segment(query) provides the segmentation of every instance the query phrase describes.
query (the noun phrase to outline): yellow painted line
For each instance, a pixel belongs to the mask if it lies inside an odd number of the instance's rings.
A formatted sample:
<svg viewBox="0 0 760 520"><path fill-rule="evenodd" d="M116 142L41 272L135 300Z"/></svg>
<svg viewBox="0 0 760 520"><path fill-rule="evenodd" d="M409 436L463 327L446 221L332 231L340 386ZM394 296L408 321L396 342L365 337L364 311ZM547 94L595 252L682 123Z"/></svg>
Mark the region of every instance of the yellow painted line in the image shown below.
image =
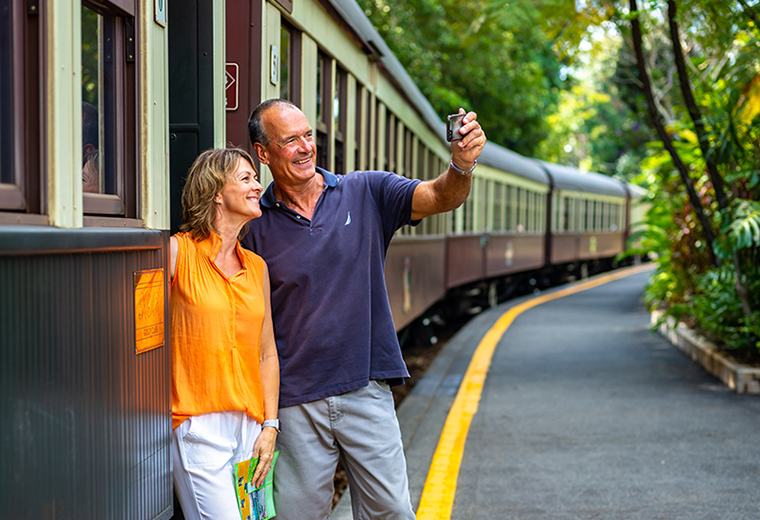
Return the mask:
<svg viewBox="0 0 760 520"><path fill-rule="evenodd" d="M653 263L619 270L612 274L600 276L555 292L537 297L515 306L505 312L485 335L477 347L446 421L433 458L416 516L418 520L439 520L450 519L456 490L458 475L461 464L466 439L472 419L477 411L488 370L497 344L516 317L525 311L546 302L590 289L612 281L653 269Z"/></svg>

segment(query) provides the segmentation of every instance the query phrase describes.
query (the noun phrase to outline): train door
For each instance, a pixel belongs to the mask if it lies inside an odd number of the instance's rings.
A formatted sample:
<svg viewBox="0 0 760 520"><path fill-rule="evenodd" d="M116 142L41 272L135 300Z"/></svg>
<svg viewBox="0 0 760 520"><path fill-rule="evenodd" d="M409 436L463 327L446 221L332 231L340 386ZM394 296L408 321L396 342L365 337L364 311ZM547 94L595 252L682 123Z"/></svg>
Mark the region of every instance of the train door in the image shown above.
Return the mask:
<svg viewBox="0 0 760 520"><path fill-rule="evenodd" d="M262 22L262 10L264 2L234 1L226 4L226 58L225 69L226 129L227 141L233 145L254 152L249 142L247 127L247 120L252 110L261 100L262 40L261 36Z"/></svg>
<svg viewBox="0 0 760 520"><path fill-rule="evenodd" d="M200 152L214 146L214 82L213 21L214 16L213 0L170 0L168 4L169 71L170 203L171 233L177 233L181 218L181 194L188 169Z"/></svg>

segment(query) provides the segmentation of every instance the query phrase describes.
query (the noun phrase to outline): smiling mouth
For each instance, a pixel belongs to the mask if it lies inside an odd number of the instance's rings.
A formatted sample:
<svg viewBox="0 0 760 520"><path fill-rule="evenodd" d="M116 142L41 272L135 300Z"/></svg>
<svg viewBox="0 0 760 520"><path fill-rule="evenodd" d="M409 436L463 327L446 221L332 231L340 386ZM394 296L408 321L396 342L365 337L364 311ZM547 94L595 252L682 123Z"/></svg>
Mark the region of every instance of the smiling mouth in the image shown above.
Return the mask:
<svg viewBox="0 0 760 520"><path fill-rule="evenodd" d="M303 159L294 161L295 164L300 165L306 164L311 161L311 156L309 156Z"/></svg>

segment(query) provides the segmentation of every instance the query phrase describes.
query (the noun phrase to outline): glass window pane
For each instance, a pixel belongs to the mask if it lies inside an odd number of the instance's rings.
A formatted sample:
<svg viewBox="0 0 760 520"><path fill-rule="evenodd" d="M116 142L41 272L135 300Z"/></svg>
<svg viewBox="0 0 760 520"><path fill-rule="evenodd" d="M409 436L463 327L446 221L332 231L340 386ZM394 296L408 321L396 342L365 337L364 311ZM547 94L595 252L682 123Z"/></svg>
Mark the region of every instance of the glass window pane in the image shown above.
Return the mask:
<svg viewBox="0 0 760 520"><path fill-rule="evenodd" d="M101 185L102 158L100 152L100 96L100 74L99 29L100 22L98 14L86 7L82 7L81 63L82 83L82 184L83 192L99 193Z"/></svg>
<svg viewBox="0 0 760 520"><path fill-rule="evenodd" d="M291 53L290 49L291 41L291 36L290 32L286 27L281 27L280 48L280 99L291 100L290 85L290 59Z"/></svg>
<svg viewBox="0 0 760 520"><path fill-rule="evenodd" d="M101 14L83 6L81 43L82 47L82 170L83 192L117 194L115 153L117 136L117 130L115 126L117 97L116 86L117 82L115 56L116 18L107 14Z"/></svg>
<svg viewBox="0 0 760 520"><path fill-rule="evenodd" d="M11 0L0 0L0 183L10 184L14 182L13 153L13 90L12 86L13 70L13 58L12 45L13 37Z"/></svg>
<svg viewBox="0 0 760 520"><path fill-rule="evenodd" d="M319 121L323 121L322 94L324 87L323 83L324 81L324 58L320 55L317 62L317 79L316 83L317 89L316 95L317 95L316 101L317 117Z"/></svg>

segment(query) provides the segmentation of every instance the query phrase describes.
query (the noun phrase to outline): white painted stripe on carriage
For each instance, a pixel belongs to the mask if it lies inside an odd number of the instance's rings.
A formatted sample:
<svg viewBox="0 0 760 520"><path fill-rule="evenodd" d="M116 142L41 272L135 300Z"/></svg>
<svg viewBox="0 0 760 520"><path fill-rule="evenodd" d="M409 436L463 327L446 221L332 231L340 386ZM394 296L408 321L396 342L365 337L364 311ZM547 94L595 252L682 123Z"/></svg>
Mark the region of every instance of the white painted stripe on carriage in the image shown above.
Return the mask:
<svg viewBox="0 0 760 520"><path fill-rule="evenodd" d="M429 471L417 513L417 520L439 520L450 519L456 490L457 482L467 435L473 417L477 411L487 373L497 344L516 317L527 310L543 303L593 288L609 282L653 269L653 263L640 266L622 269L608 275L603 275L558 291L531 299L507 310L484 336L476 349L443 428Z"/></svg>

